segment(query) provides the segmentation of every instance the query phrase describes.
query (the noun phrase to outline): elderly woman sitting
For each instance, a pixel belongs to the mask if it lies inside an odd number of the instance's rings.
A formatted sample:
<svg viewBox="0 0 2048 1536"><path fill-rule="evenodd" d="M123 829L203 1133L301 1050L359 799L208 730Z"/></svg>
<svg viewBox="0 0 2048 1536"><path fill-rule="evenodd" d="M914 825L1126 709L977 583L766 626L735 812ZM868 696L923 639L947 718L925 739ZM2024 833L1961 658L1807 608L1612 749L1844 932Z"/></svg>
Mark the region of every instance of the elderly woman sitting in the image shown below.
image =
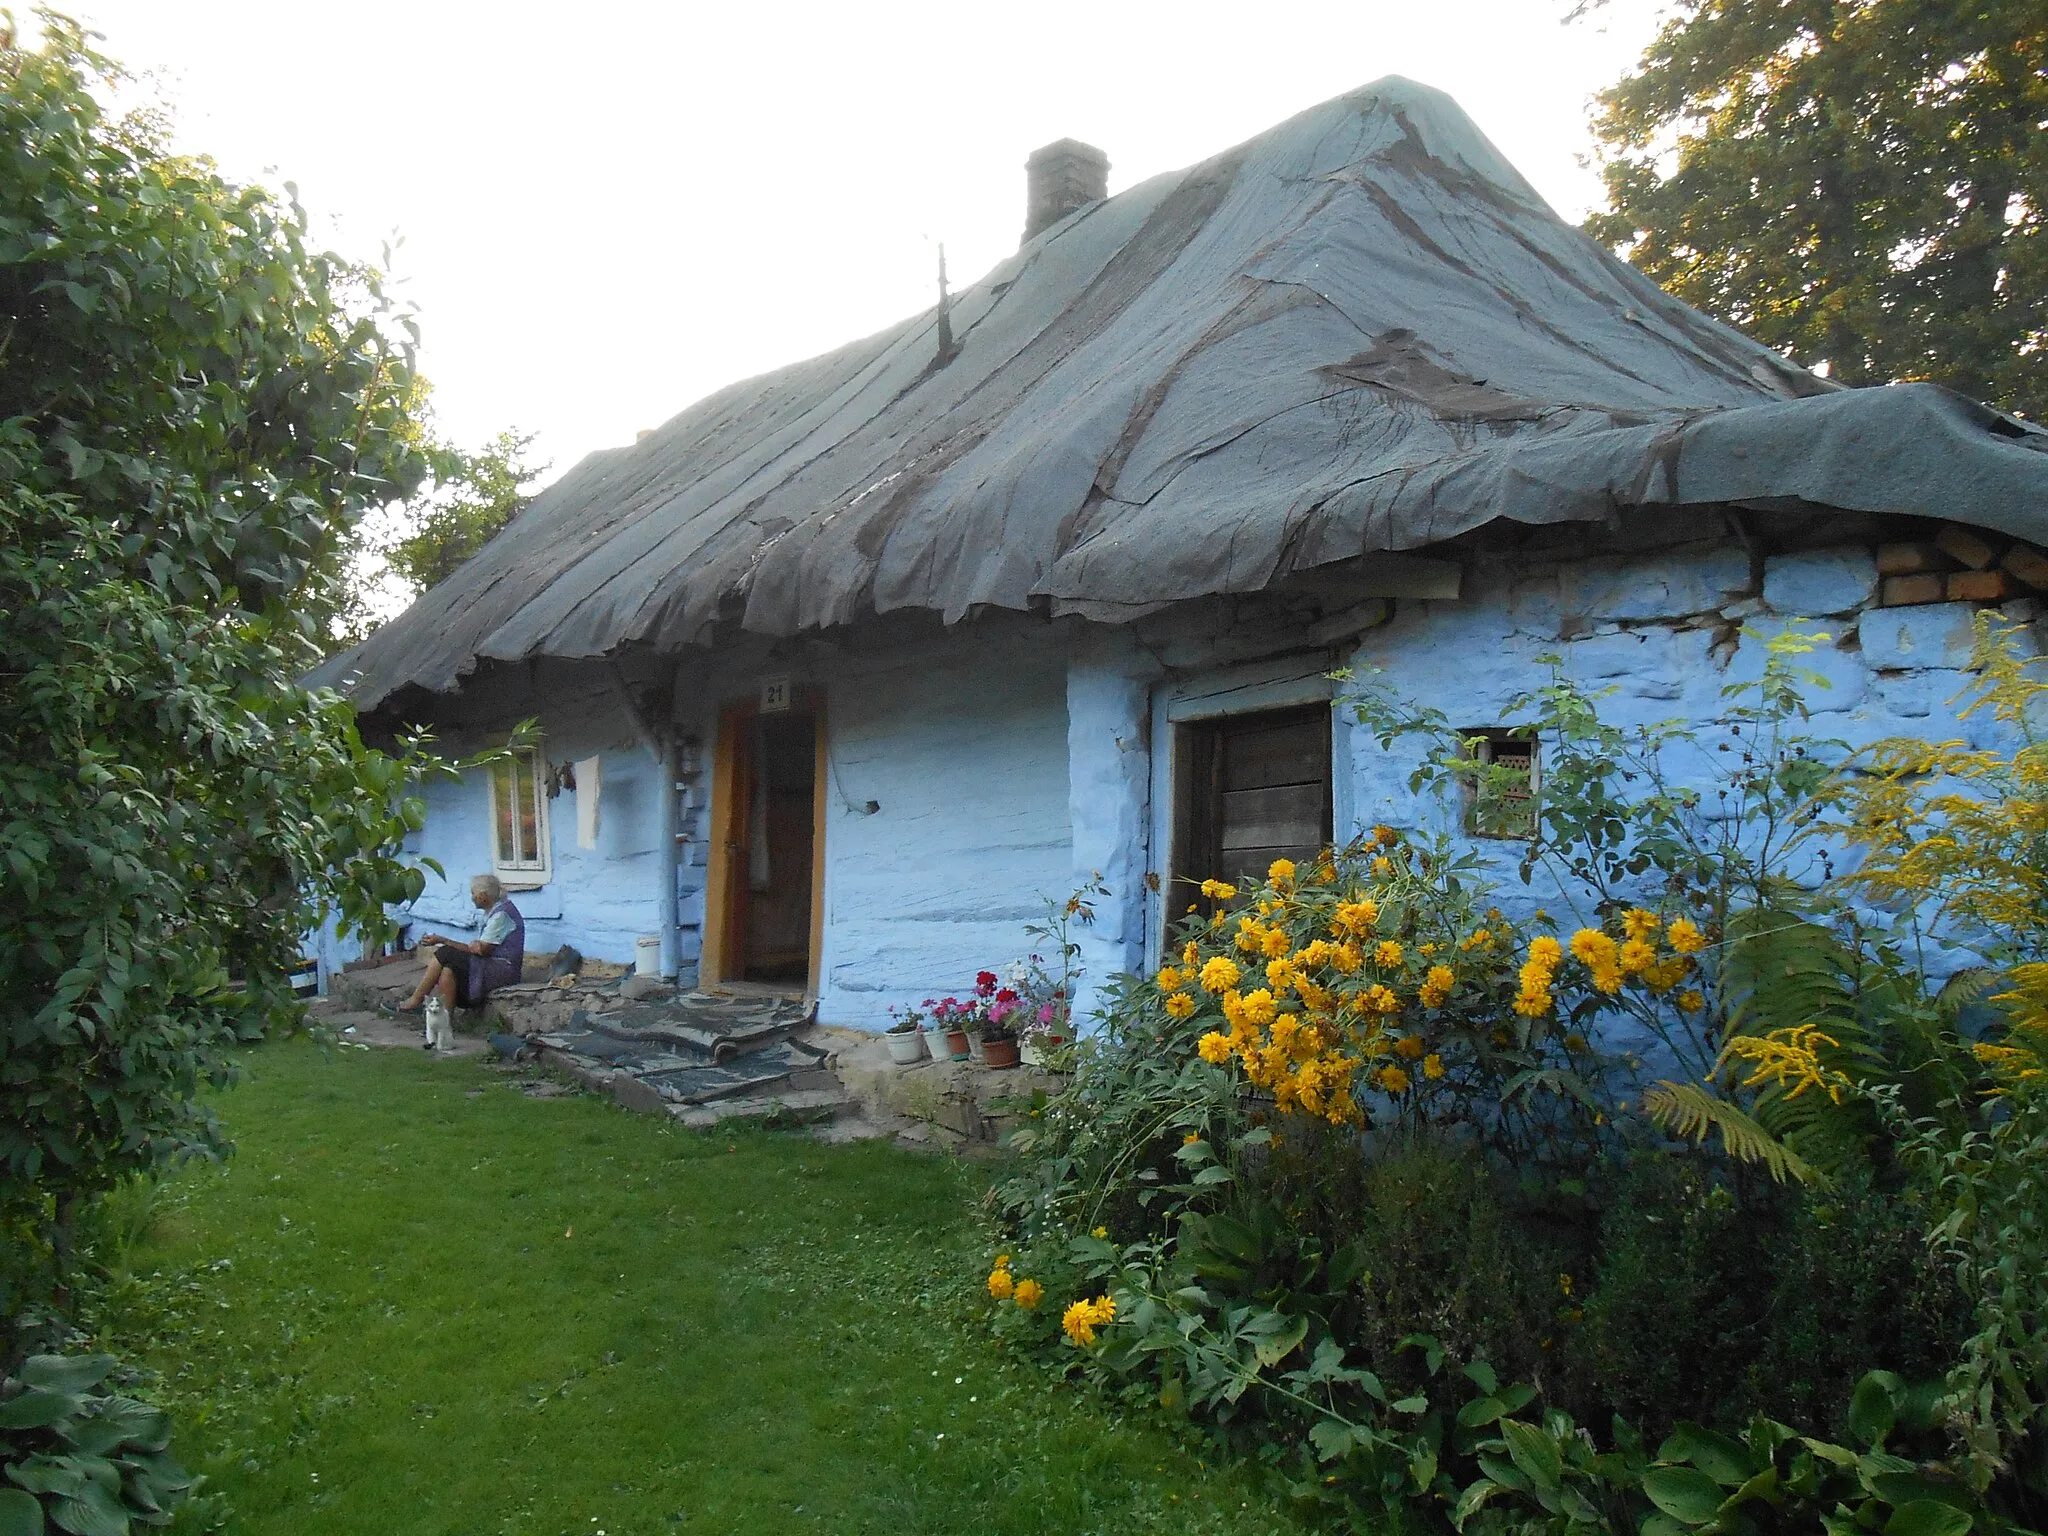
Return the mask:
<svg viewBox="0 0 2048 1536"><path fill-rule="evenodd" d="M437 991L449 1008L480 1006L493 989L519 981L523 970L524 920L495 875L479 874L470 881L472 903L487 913L478 938L463 942L433 932L422 937L420 947L435 946L419 985L397 1011L404 1013L421 1012L427 995Z"/></svg>

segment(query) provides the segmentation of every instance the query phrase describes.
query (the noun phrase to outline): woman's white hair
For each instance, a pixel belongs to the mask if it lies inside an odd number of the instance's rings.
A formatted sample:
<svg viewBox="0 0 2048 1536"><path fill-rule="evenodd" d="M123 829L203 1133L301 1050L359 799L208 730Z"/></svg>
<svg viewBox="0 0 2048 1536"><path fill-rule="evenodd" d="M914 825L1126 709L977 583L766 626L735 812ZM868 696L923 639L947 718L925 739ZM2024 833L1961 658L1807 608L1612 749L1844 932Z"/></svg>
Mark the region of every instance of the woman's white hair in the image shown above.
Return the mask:
<svg viewBox="0 0 2048 1536"><path fill-rule="evenodd" d="M481 893L493 904L502 899L504 892L500 879L494 874L485 873L473 876L470 882L470 889L473 897Z"/></svg>

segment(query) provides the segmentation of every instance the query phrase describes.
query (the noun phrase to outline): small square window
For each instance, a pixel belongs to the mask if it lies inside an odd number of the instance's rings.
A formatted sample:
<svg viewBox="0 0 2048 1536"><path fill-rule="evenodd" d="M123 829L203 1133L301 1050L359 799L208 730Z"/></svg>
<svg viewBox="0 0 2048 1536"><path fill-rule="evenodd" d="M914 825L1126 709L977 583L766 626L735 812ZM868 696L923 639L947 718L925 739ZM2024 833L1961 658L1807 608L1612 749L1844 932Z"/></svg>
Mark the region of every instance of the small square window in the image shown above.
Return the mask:
<svg viewBox="0 0 2048 1536"><path fill-rule="evenodd" d="M549 836L545 765L536 746L517 746L491 766L489 779L494 871L506 886L529 889L545 883L551 873L551 844Z"/></svg>
<svg viewBox="0 0 2048 1536"><path fill-rule="evenodd" d="M1471 836L1526 839L1535 835L1540 756L1534 736L1504 729L1484 728L1461 732L1470 766L1460 777L1464 803L1463 828Z"/></svg>

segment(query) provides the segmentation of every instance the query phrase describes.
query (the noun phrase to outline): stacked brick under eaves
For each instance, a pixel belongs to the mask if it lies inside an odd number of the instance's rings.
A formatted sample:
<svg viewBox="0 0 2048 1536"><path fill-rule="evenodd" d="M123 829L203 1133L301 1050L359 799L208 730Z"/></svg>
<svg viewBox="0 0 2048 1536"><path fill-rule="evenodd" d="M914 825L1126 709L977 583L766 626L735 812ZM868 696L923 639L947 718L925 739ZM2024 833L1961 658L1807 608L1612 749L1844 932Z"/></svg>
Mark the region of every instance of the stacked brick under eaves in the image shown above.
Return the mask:
<svg viewBox="0 0 2048 1536"><path fill-rule="evenodd" d="M1980 530L1947 523L1932 540L1883 544L1877 550L1881 605L1890 607L1961 601L1992 603L2031 593L2048 593L2048 554L2020 540L2007 543Z"/></svg>

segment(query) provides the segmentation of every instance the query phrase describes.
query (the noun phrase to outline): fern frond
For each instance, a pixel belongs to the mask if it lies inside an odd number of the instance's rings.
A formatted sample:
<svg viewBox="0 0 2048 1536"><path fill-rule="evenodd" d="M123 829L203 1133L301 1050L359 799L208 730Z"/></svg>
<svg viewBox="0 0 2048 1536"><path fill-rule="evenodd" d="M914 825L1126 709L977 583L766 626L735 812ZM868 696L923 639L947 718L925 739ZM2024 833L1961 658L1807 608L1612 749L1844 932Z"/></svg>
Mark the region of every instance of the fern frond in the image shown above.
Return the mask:
<svg viewBox="0 0 2048 1536"><path fill-rule="evenodd" d="M1731 1001L1730 1034L1762 1036L1789 1027L1816 1026L1847 1052L1857 1053L1869 1044L1857 1004L1858 956L1824 925L1782 911L1758 908L1731 915L1724 955L1723 989Z"/></svg>
<svg viewBox="0 0 2048 1536"><path fill-rule="evenodd" d="M1695 1084L1682 1084L1664 1080L1645 1091L1642 1108L1663 1130L1704 1143L1709 1131L1718 1131L1725 1151L1739 1161L1764 1164L1775 1181L1782 1183L1788 1176L1806 1184L1825 1183L1825 1176L1739 1107Z"/></svg>
<svg viewBox="0 0 2048 1536"><path fill-rule="evenodd" d="M2002 972L1990 967L1967 967L1952 974L1936 993L1936 1003L1951 1022L1964 1010L1982 1001L1991 988L2003 979Z"/></svg>

